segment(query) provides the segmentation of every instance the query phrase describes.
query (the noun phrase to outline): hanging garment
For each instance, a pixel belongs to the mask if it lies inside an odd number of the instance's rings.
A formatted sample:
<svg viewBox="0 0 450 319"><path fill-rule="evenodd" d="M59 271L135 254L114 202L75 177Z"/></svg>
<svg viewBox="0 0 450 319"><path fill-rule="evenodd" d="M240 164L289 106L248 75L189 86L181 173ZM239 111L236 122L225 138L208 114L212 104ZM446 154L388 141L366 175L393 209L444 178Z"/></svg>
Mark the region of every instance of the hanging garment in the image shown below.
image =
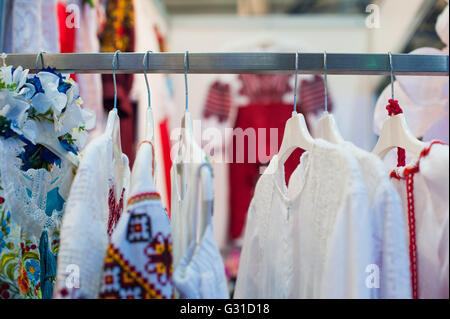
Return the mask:
<svg viewBox="0 0 450 319"><path fill-rule="evenodd" d="M411 298L411 288L409 275L410 264L406 238L406 226L403 217L401 200L395 188L389 179L389 175L383 162L375 155L365 151L348 142L345 142L340 145L356 158L360 167L365 187L367 191L369 208L372 219L370 223L373 235L372 246L365 249L371 249L372 253L375 258L373 264L378 266L380 276L379 283L379 289L373 289L374 294L371 298L381 298L385 299L398 298ZM395 274L396 278L392 278Z"/></svg>
<svg viewBox="0 0 450 319"><path fill-rule="evenodd" d="M110 128L107 125L107 132L92 141L86 148L71 189L66 209L66 213L62 222L61 233L60 251L58 259L58 266L55 298L97 298L100 291L105 257L108 246L108 235L111 235L122 213L124 200L126 200L130 174L127 155L122 154L122 158L117 160L121 161L124 168L123 180L119 181L115 174L113 158L113 141L109 132Z"/></svg>
<svg viewBox="0 0 450 319"><path fill-rule="evenodd" d="M83 98L85 107L95 112L96 116L96 126L94 130L90 132L90 140L102 134L105 130L107 117L103 105L103 98L102 94L103 90L101 76L100 74L76 74L79 84L80 94ZM83 1L82 9L81 12L79 28L76 29L75 37L75 51L79 53L95 53L100 51L100 44L98 36L100 25L97 8L92 6L88 3ZM81 0L76 1L80 4Z"/></svg>
<svg viewBox="0 0 450 319"><path fill-rule="evenodd" d="M241 237L244 229L248 209L255 190L255 186L261 175L261 169L266 167L272 156L278 152L278 148L273 148L281 145L285 124L287 120L292 115L292 105L281 103L262 104L254 104L239 108L234 129L238 132L239 130L255 132L255 138L245 138L242 133L240 139L238 135L233 136L232 151L233 157L229 166L229 176L230 194L229 198L230 212L230 227L231 239L237 239ZM299 160L302 150L295 150L294 155L289 158L286 164L286 178L288 179L299 163ZM275 134L271 135L275 129ZM259 142L261 139L264 143Z"/></svg>
<svg viewBox="0 0 450 319"><path fill-rule="evenodd" d="M208 163L208 159L204 153L196 143L191 143L195 153L200 154L200 163L193 160L188 160L179 154L174 160L171 171L172 199L171 224L173 243L173 267L176 270L181 260L186 254L190 244L194 240L193 227L195 212L195 201L198 194L198 188L195 183L197 171L201 165ZM207 176L202 176L201 182L203 185L210 184ZM181 183L178 181L179 175L181 178ZM204 191L213 191L211 189Z"/></svg>
<svg viewBox="0 0 450 319"><path fill-rule="evenodd" d="M228 299L229 296L225 274L225 270L222 258L215 242L214 237L212 222L210 221L197 248L194 242L191 244L176 270L174 276L175 285L180 294L180 298L185 299Z"/></svg>
<svg viewBox="0 0 450 319"><path fill-rule="evenodd" d="M168 212L170 217L171 193L170 172L172 165L170 153L171 149L170 132L170 119L174 118L172 113L176 111L171 94L171 78L166 74L148 74L152 89L151 95L154 120L155 124L155 147L158 166L155 173L156 179L156 185L161 196L163 205L168 208ZM164 13L160 8L158 2L143 0L134 0L134 9L136 38L135 49L136 52L145 52L150 49L153 52L166 52L167 48L166 44L169 31L168 20ZM142 74L134 74L133 87L131 93L132 99L137 101L136 121L137 139L139 142L145 138L146 118L146 114L148 103L148 97L145 82ZM152 57L150 54L149 59L150 68L152 64Z"/></svg>
<svg viewBox="0 0 450 319"><path fill-rule="evenodd" d="M220 123L226 121L232 112L232 107L236 108L237 115L233 124L235 131L241 129L245 131L248 128L256 130L256 141L265 140L267 145L262 157L253 162L249 160L249 155L248 149L256 151L256 145L249 139L249 148L244 148L244 162L238 162L234 159L229 166L229 179L230 231L232 240L239 239L242 234L248 209L254 190L256 182L260 176L260 166L266 166L272 155L279 149L270 149L270 129L276 129L280 132L278 145L280 145L285 123L292 113L292 102L287 103L288 97L293 93L290 82L293 76L287 74L271 75L264 75L246 74L237 76L236 80L239 84L238 93L233 94L232 85L217 81L212 84L209 90L204 110L204 118L215 116ZM304 115L315 114L323 108L324 92L324 79L320 76L314 76L307 79L302 79L298 91L300 99L296 110ZM298 160L289 160L287 168L287 179L298 164ZM237 140L234 136L232 147L233 155L238 151ZM333 108L333 102L329 94L328 99L329 110ZM265 136L260 134L259 129L265 131ZM296 159L302 154L296 151Z"/></svg>
<svg viewBox="0 0 450 319"><path fill-rule="evenodd" d="M391 173L391 179L402 200L405 219L408 230L407 237L411 262L411 274L413 298L447 298L449 285L448 278L448 250L442 249L446 239L448 248L449 182L449 145L443 145L436 141L431 143L421 152L420 156L404 167L397 167ZM447 270L446 281L444 274Z"/></svg>
<svg viewBox="0 0 450 319"><path fill-rule="evenodd" d="M207 212L206 221L202 222L197 221L192 224L193 230L193 238L185 254L182 258L175 271L174 278L175 285L180 295L180 298L187 299L229 299L225 274L225 269L222 258L214 238L212 221L213 201L212 180L207 180L204 191L205 195L202 204L206 203L208 209ZM200 239L197 242L198 223L202 224L206 223L206 227ZM193 218L197 218L198 202L198 194L195 194L194 205ZM195 179L198 183L202 167L207 166L212 171L210 164L202 164L197 170ZM200 213L204 215L203 208Z"/></svg>
<svg viewBox="0 0 450 319"><path fill-rule="evenodd" d="M134 0L109 0L106 6L106 22L104 30L100 37L101 49L102 52L114 52L119 49L122 52L134 52L135 46ZM117 74L117 90L118 102L120 106L119 115L121 119L121 135L123 151L128 157L132 167L134 161L136 146L136 111L137 105L130 99L130 93L133 83L133 74ZM108 106L113 105L115 91L112 74L102 74L103 96L103 103L106 110L109 111ZM120 65L120 54L117 61Z"/></svg>
<svg viewBox="0 0 450 319"><path fill-rule="evenodd" d="M368 198L358 163L354 157L344 148L316 139L313 149L302 154L300 164L291 176L288 187L285 183L284 166L277 164L279 156L274 156L268 168L257 183L255 194L249 210L235 294L235 298L372 298L377 295L376 288L366 281L369 275L367 267L375 264L379 258L368 248L373 247L373 235L371 230L373 218L368 205ZM409 291L397 291L397 297L406 298L410 296ZM403 274L384 274L394 280ZM390 261L394 258L397 252L391 251ZM401 232L397 238L401 240ZM393 237L396 232L392 230Z"/></svg>
<svg viewBox="0 0 450 319"><path fill-rule="evenodd" d="M60 52L57 10L57 0L15 0L9 2L6 25L5 42L4 50L9 53L36 53L42 51L50 53L55 53Z"/></svg>
<svg viewBox="0 0 450 319"><path fill-rule="evenodd" d="M172 243L169 218L162 205L160 197L154 186L152 175L155 166L153 145L149 142L144 142L138 150L135 164L133 168L130 189L131 190L126 212L120 220L111 238L106 256L100 298L111 299L166 299L173 298L172 263Z"/></svg>
<svg viewBox="0 0 450 319"><path fill-rule="evenodd" d="M51 298L53 294L53 285L56 274L56 259L58 254L60 225L74 174L72 166L64 159L69 157L68 152L78 155L78 150L83 147L87 134L86 129L91 129L95 121L90 118L90 113L82 109L77 84L71 79L47 69L32 77L28 77L29 70L23 70L22 67L2 66L0 70L0 274L1 298ZM59 150L58 155L48 149L47 145Z"/></svg>

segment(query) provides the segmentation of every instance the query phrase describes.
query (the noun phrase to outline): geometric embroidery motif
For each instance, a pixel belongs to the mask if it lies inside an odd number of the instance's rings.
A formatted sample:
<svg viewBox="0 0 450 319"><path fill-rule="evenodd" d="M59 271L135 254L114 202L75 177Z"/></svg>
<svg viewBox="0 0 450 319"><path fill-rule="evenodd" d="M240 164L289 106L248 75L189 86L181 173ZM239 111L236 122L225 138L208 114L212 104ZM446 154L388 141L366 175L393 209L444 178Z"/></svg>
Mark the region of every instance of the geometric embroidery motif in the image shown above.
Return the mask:
<svg viewBox="0 0 450 319"><path fill-rule="evenodd" d="M109 244L105 261L105 266L103 276L103 281L102 290L99 297L102 299L162 299L166 297L162 295L160 290L156 289L154 285L148 282L146 278L138 271L126 260L124 260L122 254L111 244Z"/></svg>
<svg viewBox="0 0 450 319"><path fill-rule="evenodd" d="M144 213L140 214L131 212L130 215L128 224L126 237L128 241L132 243L141 242L148 242L152 239L151 226L151 221L148 215Z"/></svg>
<svg viewBox="0 0 450 319"><path fill-rule="evenodd" d="M149 259L148 263L145 265L145 269L148 273L157 275L157 279L160 284L164 286L172 280L173 269L172 264L172 243L170 234L166 237L159 231L154 238L153 242L148 245L145 249L145 254Z"/></svg>

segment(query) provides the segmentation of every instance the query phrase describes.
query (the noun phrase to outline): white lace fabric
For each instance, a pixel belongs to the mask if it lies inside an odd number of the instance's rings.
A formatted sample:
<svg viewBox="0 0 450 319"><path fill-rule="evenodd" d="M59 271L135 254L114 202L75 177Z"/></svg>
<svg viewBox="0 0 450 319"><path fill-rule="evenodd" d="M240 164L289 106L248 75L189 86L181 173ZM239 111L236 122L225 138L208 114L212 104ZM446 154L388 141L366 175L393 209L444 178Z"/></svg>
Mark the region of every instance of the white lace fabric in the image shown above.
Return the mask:
<svg viewBox="0 0 450 319"><path fill-rule="evenodd" d="M12 213L12 221L21 225L24 235L39 238L45 229L48 233L49 237L52 237L54 233L59 231L66 201L68 197L71 184L73 179L74 173L71 165L64 161L61 162L61 167L56 165L49 171L42 169L30 169L26 171L21 170L22 161L17 157L23 150L24 143L17 139L0 139L0 167L5 193L7 200L7 207ZM59 197L59 204L53 209L50 201L54 199L49 197L49 192L55 192L55 196Z"/></svg>
<svg viewBox="0 0 450 319"><path fill-rule="evenodd" d="M66 208L65 215L62 222L60 248L58 260L57 280L54 298L71 298L75 296L88 299L97 298L100 291L104 261L108 245L107 225L110 212L108 203L110 189L114 186L116 190L128 189L130 173L126 156L122 154L122 159L125 169L122 185L114 185L113 147L111 137L105 133L91 142L86 148L72 186ZM73 269L76 269L78 278L71 277ZM126 201L126 192L123 200ZM117 191L119 197L121 192ZM120 199L116 197L116 202ZM75 284L79 281L79 286Z"/></svg>
<svg viewBox="0 0 450 319"><path fill-rule="evenodd" d="M373 250L373 214L370 209L367 192L357 160L341 147L317 139L313 148L302 155L300 164L291 176L288 187L285 183L283 166L277 167L278 156L274 156L267 170L258 181L248 214L243 247L234 298L376 298L378 293L365 282L368 276L367 267L376 263L379 259ZM408 297L399 292L397 297ZM406 276L395 272L394 276ZM392 274L386 274L387 278L391 278Z"/></svg>

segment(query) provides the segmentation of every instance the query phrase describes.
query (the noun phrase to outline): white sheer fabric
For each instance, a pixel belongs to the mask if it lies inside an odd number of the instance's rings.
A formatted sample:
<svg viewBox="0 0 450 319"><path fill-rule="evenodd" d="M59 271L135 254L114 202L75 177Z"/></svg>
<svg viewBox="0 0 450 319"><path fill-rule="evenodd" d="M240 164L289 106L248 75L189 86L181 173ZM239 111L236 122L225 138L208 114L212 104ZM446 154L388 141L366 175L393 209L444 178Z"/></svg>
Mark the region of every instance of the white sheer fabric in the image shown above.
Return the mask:
<svg viewBox="0 0 450 319"><path fill-rule="evenodd" d="M107 226L111 211L111 204L115 206L119 199L122 189L128 190L130 172L126 155L122 154L122 163L125 168L122 181L116 181L113 157L113 141L107 132L91 142L86 148L71 189L61 229L61 239L58 260L57 280L54 298L97 298L100 291L104 262L108 244ZM78 274L78 278L73 277L73 270ZM111 200L111 194L116 194ZM127 196L125 192L124 202Z"/></svg>
<svg viewBox="0 0 450 319"><path fill-rule="evenodd" d="M380 256L374 253L373 223L375 219L369 205L369 200L357 160L343 148L317 139L313 149L304 153L301 158L301 163L293 173L287 187L284 180L284 166L277 164L278 156L274 157L266 171L259 180L249 210L235 293L235 298L378 298L377 286L366 281L369 275L368 267L380 267L396 258L397 251L387 251L382 258L390 257L379 266ZM408 268L405 267L406 274L394 273L383 275L383 278L398 280L401 284L408 275ZM410 298L409 281L405 288L394 292L396 297ZM397 238L396 229L392 229L393 239ZM398 229L402 235L405 229Z"/></svg>

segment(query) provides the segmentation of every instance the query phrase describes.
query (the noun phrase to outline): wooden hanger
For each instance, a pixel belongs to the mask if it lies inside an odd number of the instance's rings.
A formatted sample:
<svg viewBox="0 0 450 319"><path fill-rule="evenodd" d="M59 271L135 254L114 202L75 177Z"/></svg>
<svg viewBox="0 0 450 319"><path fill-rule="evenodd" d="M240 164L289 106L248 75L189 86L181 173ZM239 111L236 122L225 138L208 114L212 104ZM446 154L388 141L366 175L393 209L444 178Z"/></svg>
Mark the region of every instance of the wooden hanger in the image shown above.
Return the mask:
<svg viewBox="0 0 450 319"><path fill-rule="evenodd" d="M296 112L297 102L297 86L298 64L298 51L296 54L295 68L296 68L295 78L294 93L294 109L292 113L292 117L288 119L286 123L283 137L282 142L280 149L278 153L279 164L284 165L284 164L292 153L298 148L305 150L311 150L313 147L315 142L308 130L304 116Z"/></svg>
<svg viewBox="0 0 450 319"><path fill-rule="evenodd" d="M390 117L384 121L378 141L372 152L381 158L384 158L389 151L395 148L399 147L404 149L408 152L418 156L426 145L426 143L422 142L415 137L410 130L405 119L404 114L399 114ZM388 54L391 74L391 78L392 100L394 100L394 74L391 51Z"/></svg>

